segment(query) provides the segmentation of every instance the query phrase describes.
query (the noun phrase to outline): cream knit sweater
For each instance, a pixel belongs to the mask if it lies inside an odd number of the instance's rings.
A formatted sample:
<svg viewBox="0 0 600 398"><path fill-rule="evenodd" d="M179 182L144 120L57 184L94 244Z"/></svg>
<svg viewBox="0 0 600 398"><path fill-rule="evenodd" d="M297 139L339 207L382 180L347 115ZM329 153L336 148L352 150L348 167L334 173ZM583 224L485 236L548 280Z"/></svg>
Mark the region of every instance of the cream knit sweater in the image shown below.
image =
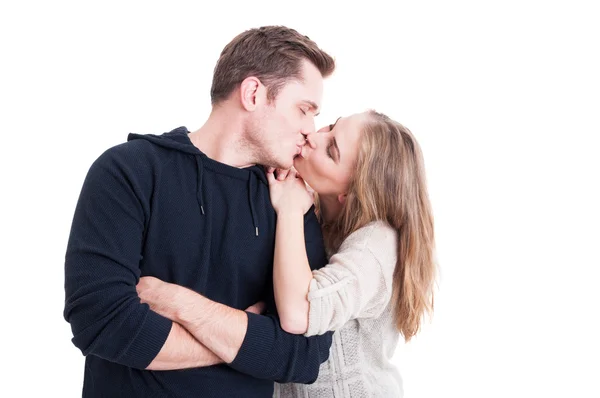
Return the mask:
<svg viewBox="0 0 600 398"><path fill-rule="evenodd" d="M397 232L383 222L373 222L351 234L342 244L338 253L334 254L325 268L314 271L308 295L310 306L307 336L322 334L330 330L335 330L329 359L321 365L317 381L312 385L292 384L275 384L275 398L381 397L403 397L402 381L396 368L390 363L399 339L399 333L395 327L390 302L392 290L392 279L397 257Z"/></svg>

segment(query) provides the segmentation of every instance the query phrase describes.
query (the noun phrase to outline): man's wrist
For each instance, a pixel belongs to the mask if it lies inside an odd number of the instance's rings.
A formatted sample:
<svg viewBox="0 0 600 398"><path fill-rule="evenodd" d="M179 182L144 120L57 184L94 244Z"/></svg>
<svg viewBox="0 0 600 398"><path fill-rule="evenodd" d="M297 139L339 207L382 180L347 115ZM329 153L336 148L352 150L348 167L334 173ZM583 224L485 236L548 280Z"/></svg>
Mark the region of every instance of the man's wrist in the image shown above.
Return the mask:
<svg viewBox="0 0 600 398"><path fill-rule="evenodd" d="M179 298L181 304L178 309L177 321L199 341L228 364L235 359L244 340L248 325L248 315L244 312L212 301L188 289L188 292L182 292Z"/></svg>
<svg viewBox="0 0 600 398"><path fill-rule="evenodd" d="M183 325L190 322L197 320L198 316L203 311L196 311L195 318L197 319L191 318L194 312L194 308L199 309L198 305L194 301L203 297L188 288L172 284L168 287L171 289L167 297L172 303L170 307L173 309L173 320Z"/></svg>

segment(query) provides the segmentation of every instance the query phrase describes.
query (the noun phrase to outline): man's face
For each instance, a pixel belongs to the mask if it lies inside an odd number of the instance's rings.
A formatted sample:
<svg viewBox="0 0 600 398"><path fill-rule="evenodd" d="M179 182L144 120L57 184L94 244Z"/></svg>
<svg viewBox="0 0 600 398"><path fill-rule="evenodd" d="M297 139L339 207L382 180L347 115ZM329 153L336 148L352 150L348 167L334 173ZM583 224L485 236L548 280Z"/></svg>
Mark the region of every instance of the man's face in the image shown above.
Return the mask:
<svg viewBox="0 0 600 398"><path fill-rule="evenodd" d="M315 131L314 118L318 113L322 98L323 84L323 79L318 69L306 60L302 68L302 77L301 81L294 80L287 83L282 87L274 101L264 105L264 109L260 113L260 119L254 133L254 139L259 143L259 164L285 169L292 167L295 156L299 154L302 147L305 143L305 135Z"/></svg>

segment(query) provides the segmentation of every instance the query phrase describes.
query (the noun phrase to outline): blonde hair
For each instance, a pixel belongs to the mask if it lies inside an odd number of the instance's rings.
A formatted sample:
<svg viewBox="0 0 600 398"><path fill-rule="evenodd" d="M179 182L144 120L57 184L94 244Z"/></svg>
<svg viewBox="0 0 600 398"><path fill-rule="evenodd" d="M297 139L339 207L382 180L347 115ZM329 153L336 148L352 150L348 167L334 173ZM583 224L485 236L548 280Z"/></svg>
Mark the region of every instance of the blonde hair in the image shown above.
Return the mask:
<svg viewBox="0 0 600 398"><path fill-rule="evenodd" d="M339 217L328 225L323 225L326 244L330 252L336 252L345 238L355 231L373 221L385 221L398 232L398 255L393 277L392 303L394 308L396 326L407 342L419 331L423 314L433 312L433 290L437 268L434 257L434 229L432 212L427 190L424 163L420 147L410 131L399 123L380 113L371 110L363 127L358 157L354 175L351 179L346 199Z"/></svg>

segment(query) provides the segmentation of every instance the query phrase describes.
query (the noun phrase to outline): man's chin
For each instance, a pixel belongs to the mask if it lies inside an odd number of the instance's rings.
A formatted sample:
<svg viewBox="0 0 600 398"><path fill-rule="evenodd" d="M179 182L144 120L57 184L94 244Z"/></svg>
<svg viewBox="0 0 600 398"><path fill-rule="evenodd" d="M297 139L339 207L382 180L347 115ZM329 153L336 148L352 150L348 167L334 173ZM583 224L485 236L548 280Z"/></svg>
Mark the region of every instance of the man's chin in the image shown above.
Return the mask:
<svg viewBox="0 0 600 398"><path fill-rule="evenodd" d="M304 158L300 155L298 155L294 157L293 162L294 167L296 167L300 163L301 163Z"/></svg>
<svg viewBox="0 0 600 398"><path fill-rule="evenodd" d="M274 164L269 167L273 167L277 169L286 170L290 169L294 164L294 163L293 159L290 163L290 161L286 162L281 161L273 162Z"/></svg>

